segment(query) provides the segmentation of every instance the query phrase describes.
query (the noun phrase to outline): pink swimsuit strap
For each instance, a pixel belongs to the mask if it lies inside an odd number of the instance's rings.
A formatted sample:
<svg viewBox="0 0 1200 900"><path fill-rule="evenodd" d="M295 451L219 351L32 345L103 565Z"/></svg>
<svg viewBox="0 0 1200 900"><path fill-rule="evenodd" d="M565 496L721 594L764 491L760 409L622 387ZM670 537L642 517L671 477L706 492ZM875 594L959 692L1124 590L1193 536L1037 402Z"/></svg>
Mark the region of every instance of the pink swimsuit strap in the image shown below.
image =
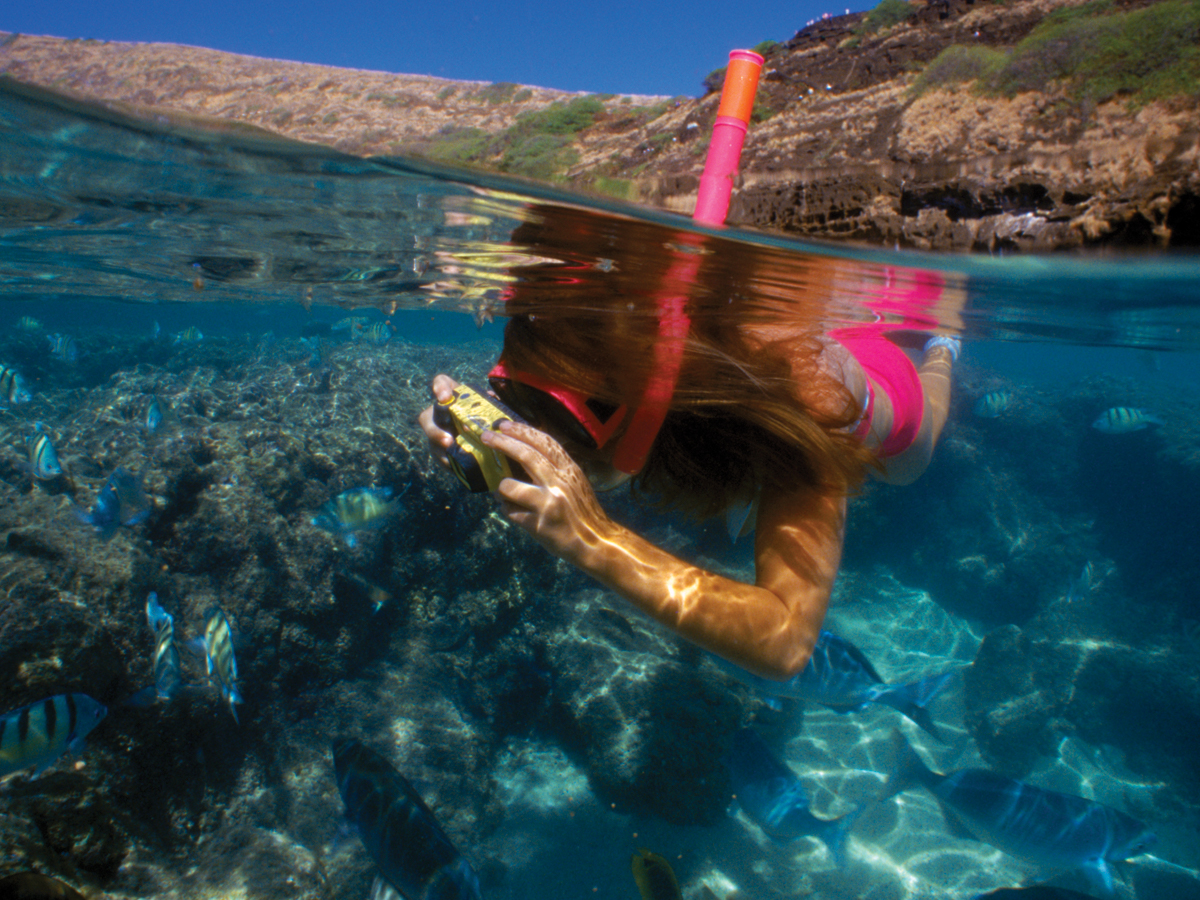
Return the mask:
<svg viewBox="0 0 1200 900"><path fill-rule="evenodd" d="M830 335L845 347L862 367L866 376L884 392L891 402L893 418L891 429L880 445L879 454L882 458L894 457L910 447L919 433L924 411L924 394L915 365L901 348L886 338L878 326L864 325L833 330ZM866 410L854 435L863 437L869 432L874 411L874 392L869 383Z"/></svg>

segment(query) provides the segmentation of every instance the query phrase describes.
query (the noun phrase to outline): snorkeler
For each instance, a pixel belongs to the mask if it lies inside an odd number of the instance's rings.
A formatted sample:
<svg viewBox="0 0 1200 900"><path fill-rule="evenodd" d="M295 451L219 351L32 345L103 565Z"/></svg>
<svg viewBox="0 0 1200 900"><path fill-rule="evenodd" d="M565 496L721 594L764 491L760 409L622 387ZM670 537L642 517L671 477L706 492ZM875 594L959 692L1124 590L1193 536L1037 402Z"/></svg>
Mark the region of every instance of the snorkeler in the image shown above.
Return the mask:
<svg viewBox="0 0 1200 900"><path fill-rule="evenodd" d="M556 556L576 566L678 634L760 676L786 680L806 666L820 632L841 558L848 498L873 468L884 481L906 485L924 471L945 422L957 340L929 334L944 329L951 290L937 273L848 263L742 246L727 254L710 245L708 268L687 298L687 328L667 360L675 372L660 425L639 413L653 392L662 393L663 343L669 342L659 291L672 254L648 254L642 247L664 247L661 227L629 220L608 223L609 233L596 234L582 211L545 206L513 235L541 261L525 269L503 304L508 319L502 356L488 378L497 397L527 420L485 434L483 442L520 464L528 480L504 479L495 493L503 514ZM755 583L745 584L687 563L609 518L595 494L633 478L633 489L699 518L744 510L755 533ZM454 438L435 423L431 406L418 419L443 466ZM870 298L830 329L830 298ZM779 290L781 264L801 269L790 274L809 288L801 293ZM446 402L457 384L440 374L431 384L435 399ZM895 339L924 348L915 364Z"/></svg>

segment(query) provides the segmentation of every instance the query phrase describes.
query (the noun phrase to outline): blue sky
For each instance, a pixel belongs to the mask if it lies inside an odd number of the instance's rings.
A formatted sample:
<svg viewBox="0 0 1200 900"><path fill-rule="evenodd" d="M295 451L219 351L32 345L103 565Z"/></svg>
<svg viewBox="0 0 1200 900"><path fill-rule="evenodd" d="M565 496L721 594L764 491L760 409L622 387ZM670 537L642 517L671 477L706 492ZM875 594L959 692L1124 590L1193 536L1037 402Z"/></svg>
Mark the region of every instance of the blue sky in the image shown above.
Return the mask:
<svg viewBox="0 0 1200 900"><path fill-rule="evenodd" d="M0 31L110 40L183 43L272 58L394 72L486 81L506 81L579 91L700 96L704 75L725 63L729 50L771 39L783 42L821 13L842 14L847 8L828 5L839 0L763 0L759 2L698 0L675 4L613 0L521 0L484 3L471 0L430 0L422 4L366 0L265 0L166 3L161 0L42 0L2 4ZM870 1L853 9L873 7Z"/></svg>

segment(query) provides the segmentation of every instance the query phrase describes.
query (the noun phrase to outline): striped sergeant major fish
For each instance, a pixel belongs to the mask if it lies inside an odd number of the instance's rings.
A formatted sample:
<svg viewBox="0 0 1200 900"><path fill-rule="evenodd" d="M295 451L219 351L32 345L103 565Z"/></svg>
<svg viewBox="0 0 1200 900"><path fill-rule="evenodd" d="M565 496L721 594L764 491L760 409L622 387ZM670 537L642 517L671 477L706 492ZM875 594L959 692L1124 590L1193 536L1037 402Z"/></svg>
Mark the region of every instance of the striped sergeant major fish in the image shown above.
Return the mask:
<svg viewBox="0 0 1200 900"><path fill-rule="evenodd" d="M0 717L0 778L33 766L37 777L66 751L79 754L84 750L86 737L107 714L106 707L81 692L54 696L20 708Z"/></svg>
<svg viewBox="0 0 1200 900"><path fill-rule="evenodd" d="M897 736L900 757L896 771L888 778L881 800L914 786L923 786L935 796L943 810L978 839L1024 861L1052 870L1082 870L1094 887L1110 897L1114 891L1109 863L1125 860L1142 853L1155 843L1157 837L1144 824L1113 808L1078 796L1056 792L980 769L963 769L944 775L931 771L902 736Z"/></svg>
<svg viewBox="0 0 1200 900"><path fill-rule="evenodd" d="M714 656L719 666L741 681L765 696L778 698L787 697L818 703L840 713L861 711L873 702L892 707L940 741L945 741L927 708L928 704L945 690L956 673L950 672L929 676L908 684L886 684L858 646L826 630L821 630L808 664L798 673L786 681L781 682L757 676Z"/></svg>
<svg viewBox="0 0 1200 900"><path fill-rule="evenodd" d="M237 723L236 705L244 702L238 691L236 683L238 675L233 643L232 630L224 613L219 607L214 606L205 613L205 635L197 641L199 648L204 652L207 674L211 684L216 687L228 704L232 715Z"/></svg>
<svg viewBox="0 0 1200 900"><path fill-rule="evenodd" d="M35 422L35 434L26 439L26 446L29 459L28 465L29 471L33 478L41 480L51 480L62 475L63 470L53 445L43 425Z"/></svg>
<svg viewBox="0 0 1200 900"><path fill-rule="evenodd" d="M155 688L157 699L165 703L170 701L182 685L180 657L175 643L173 617L162 608L155 592L151 592L147 597L146 612L149 625L155 636L154 664Z"/></svg>
<svg viewBox="0 0 1200 900"><path fill-rule="evenodd" d="M386 343L393 337L393 330L391 326L388 322L375 322L364 328L354 330L352 333L356 338L360 338L377 345L381 345Z"/></svg>
<svg viewBox="0 0 1200 900"><path fill-rule="evenodd" d="M1103 412L1092 424L1093 428L1103 433L1110 434L1123 434L1141 430L1153 425L1160 425L1164 424L1161 418L1140 408L1122 407L1113 407Z"/></svg>
<svg viewBox="0 0 1200 900"><path fill-rule="evenodd" d="M459 854L429 808L408 781L382 756L357 740L343 739L334 742L332 747L336 781L345 805L346 817L356 828L365 848L379 869L372 895L383 894L379 882L383 881L407 900L480 900L479 880L468 862Z"/></svg>
<svg viewBox="0 0 1200 900"><path fill-rule="evenodd" d="M758 733L750 728L743 728L734 735L730 750L725 760L736 805L769 837L778 842L789 842L804 837L813 837L825 843L836 863L841 866L845 861L843 847L847 834L862 810L857 810L836 819L828 820L818 818L810 812L807 794L801 781L789 767L774 756Z"/></svg>
<svg viewBox="0 0 1200 900"><path fill-rule="evenodd" d="M28 402L32 399L32 395L24 380L16 370L6 365L0 365L0 406L7 405L16 405Z"/></svg>
<svg viewBox="0 0 1200 900"><path fill-rule="evenodd" d="M79 356L79 350L77 342L72 336L64 334L47 335L51 350L51 355L60 362L73 363L77 361Z"/></svg>
<svg viewBox="0 0 1200 900"><path fill-rule="evenodd" d="M666 859L644 848L640 848L631 858L631 869L642 900L682 900L682 894L672 868Z"/></svg>
<svg viewBox="0 0 1200 900"><path fill-rule="evenodd" d="M198 343L203 340L204 335L196 326L189 326L174 334L172 340L172 345L182 345Z"/></svg>
<svg viewBox="0 0 1200 900"><path fill-rule="evenodd" d="M35 333L42 330L43 326L41 322L32 316L24 315L17 321L16 328L21 331L28 333Z"/></svg>

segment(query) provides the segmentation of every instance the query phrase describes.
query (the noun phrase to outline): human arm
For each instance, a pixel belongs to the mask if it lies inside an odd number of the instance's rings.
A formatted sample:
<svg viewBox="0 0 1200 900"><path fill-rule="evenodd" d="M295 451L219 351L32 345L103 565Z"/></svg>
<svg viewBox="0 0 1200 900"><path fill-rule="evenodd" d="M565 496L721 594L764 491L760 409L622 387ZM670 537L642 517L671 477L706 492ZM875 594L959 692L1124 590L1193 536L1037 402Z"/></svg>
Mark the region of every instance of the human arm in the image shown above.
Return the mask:
<svg viewBox="0 0 1200 900"><path fill-rule="evenodd" d="M521 464L532 483L504 479L498 490L504 514L557 556L568 561L624 597L642 611L702 647L758 675L784 681L805 667L818 636L839 564L844 533L845 499L804 491L762 498L756 531L756 583L748 584L712 573L677 558L606 516L581 469L552 437L527 426L506 423L500 433L488 433L483 440Z"/></svg>

